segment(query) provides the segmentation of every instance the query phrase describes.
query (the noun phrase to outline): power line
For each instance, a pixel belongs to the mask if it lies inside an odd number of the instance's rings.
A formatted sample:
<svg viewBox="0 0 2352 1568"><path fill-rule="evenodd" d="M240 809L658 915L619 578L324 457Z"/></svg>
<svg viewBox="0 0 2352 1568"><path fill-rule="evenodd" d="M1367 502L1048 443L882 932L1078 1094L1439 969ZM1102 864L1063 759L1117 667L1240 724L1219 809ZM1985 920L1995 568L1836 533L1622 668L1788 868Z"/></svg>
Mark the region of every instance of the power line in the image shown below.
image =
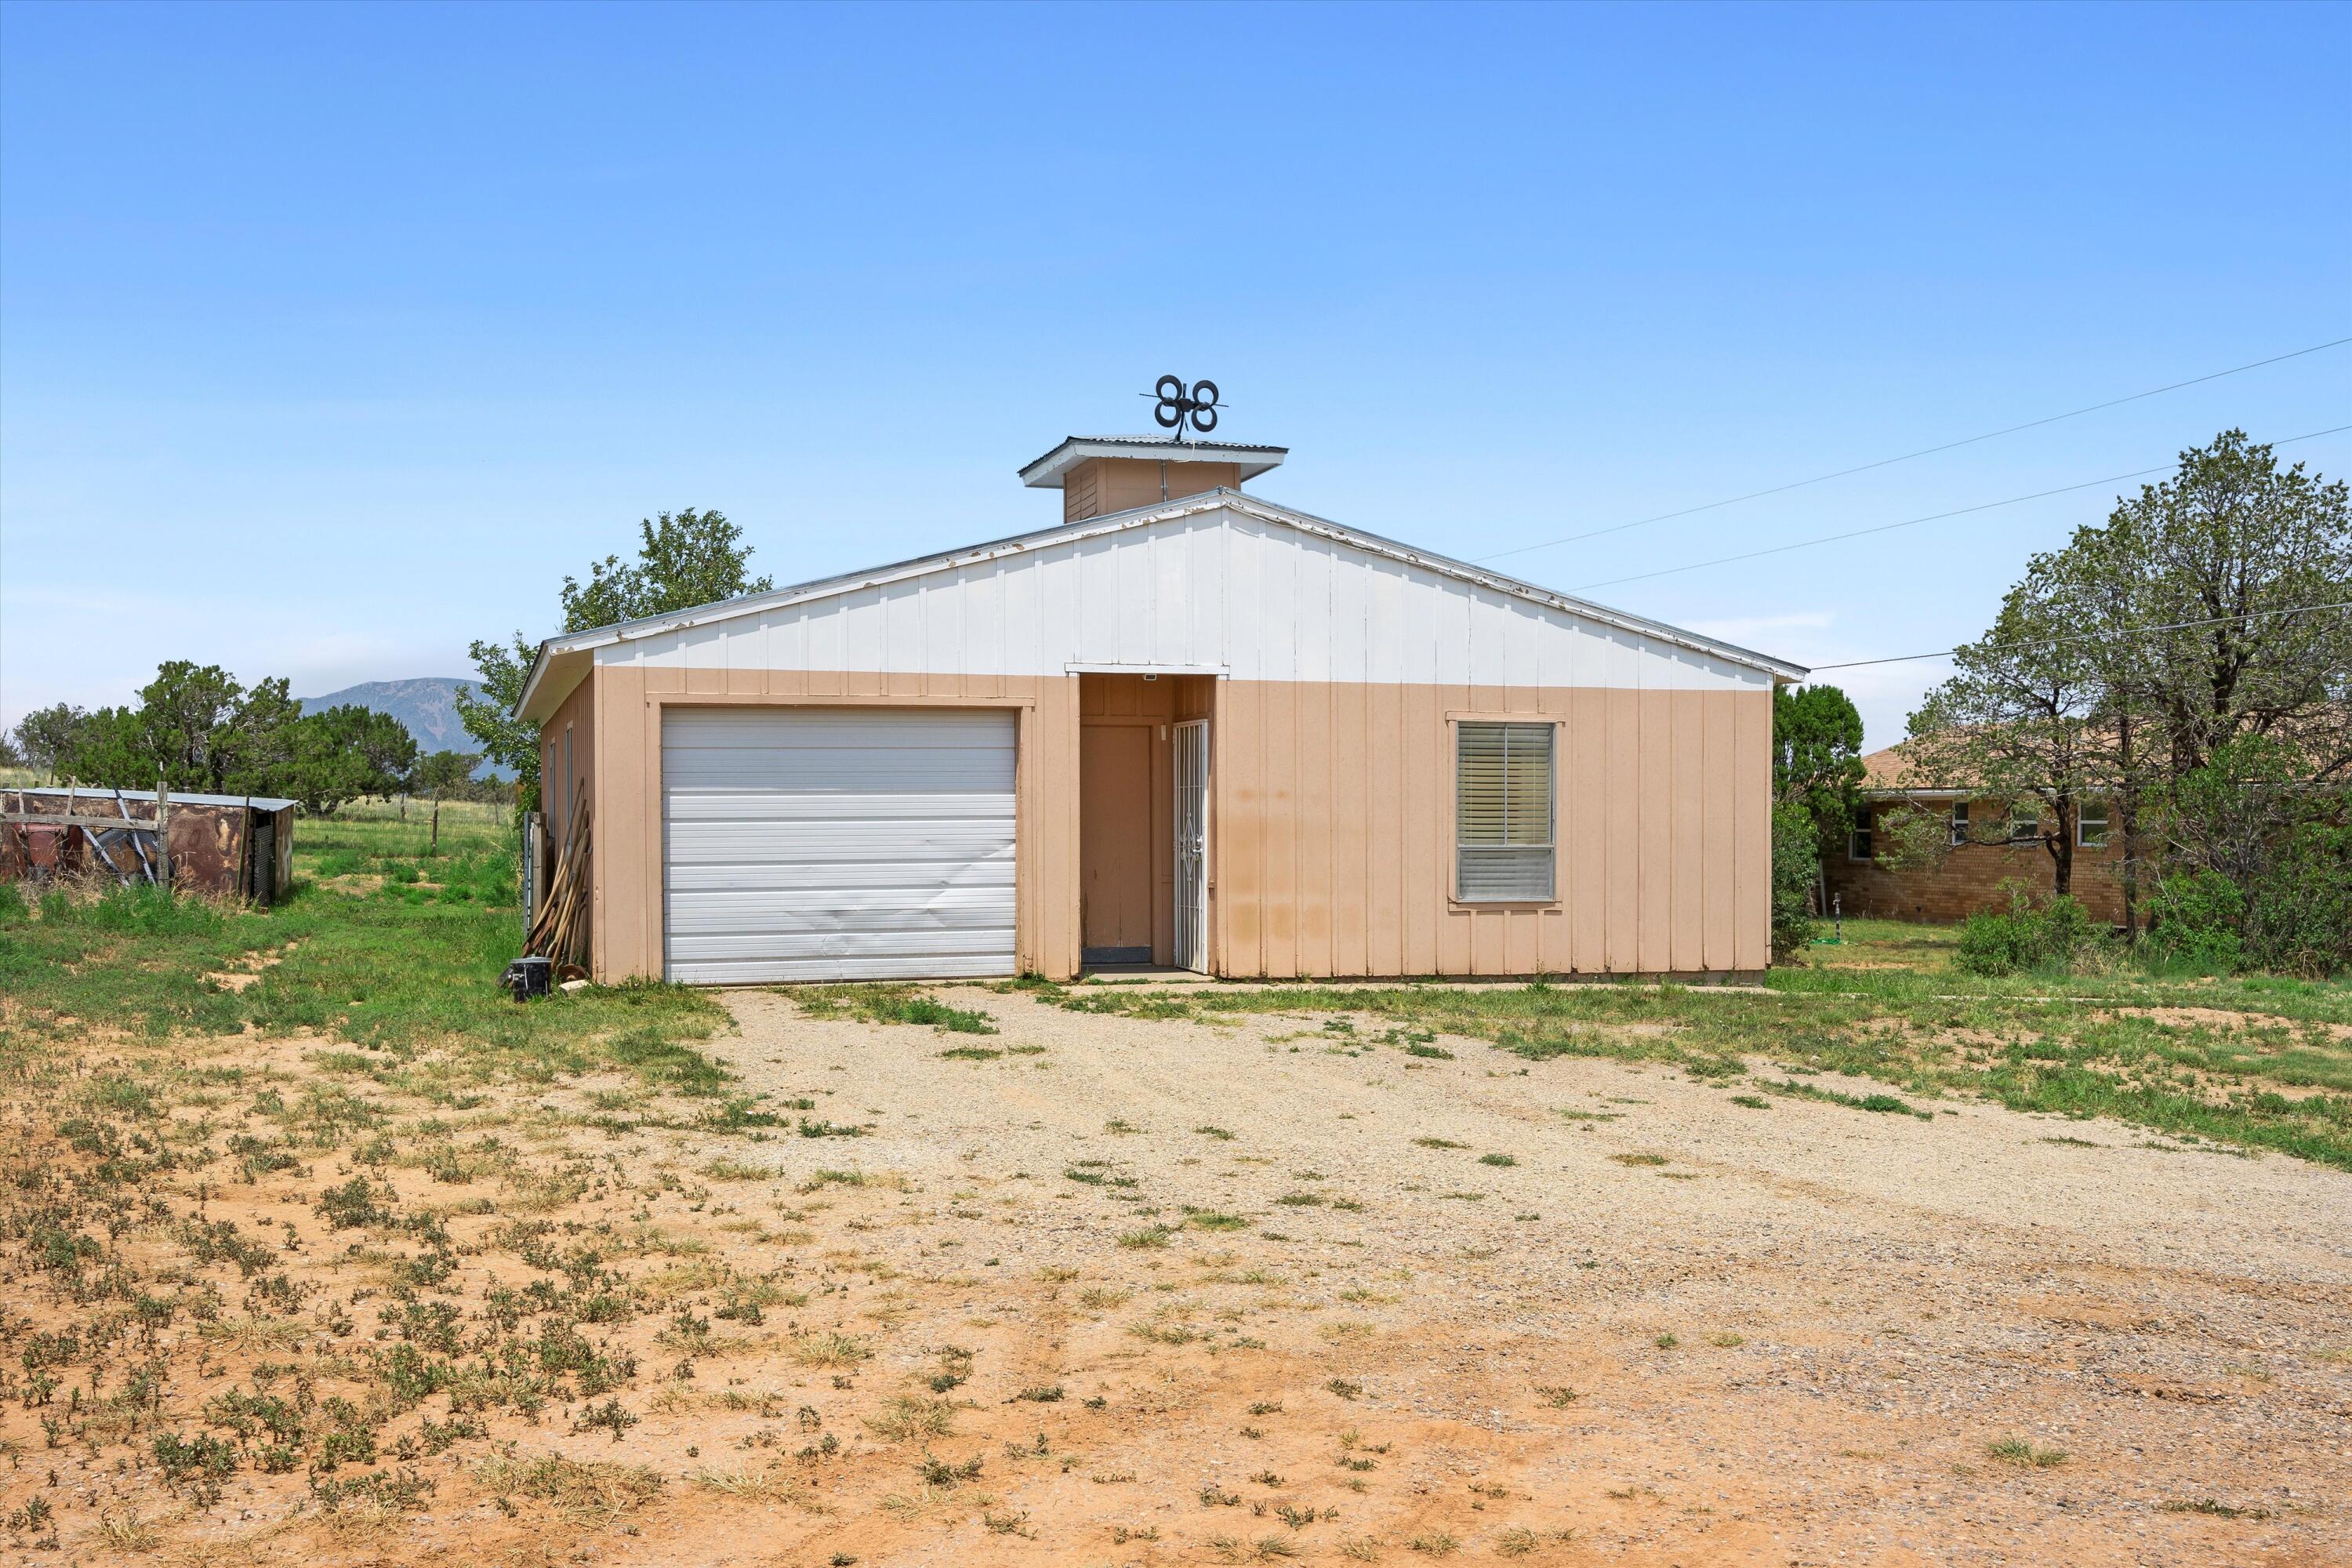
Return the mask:
<svg viewBox="0 0 2352 1568"><path fill-rule="evenodd" d="M2352 599L2334 603L2258 611L2131 629L2121 632L2011 646L2031 648L2065 646L2075 643L2121 640L2160 633L2273 616L2292 616L2352 608ZM1934 652L1850 661L1810 667L1808 673L1951 657L1960 651L1959 647Z"/></svg>
<svg viewBox="0 0 2352 1568"><path fill-rule="evenodd" d="M1646 580L1858 538L2116 483L2171 470L2175 465L2168 464L1933 514L1658 570L1580 584L1575 592ZM2270 446L2288 445L2352 429L2352 424L2273 441Z"/></svg>
<svg viewBox="0 0 2352 1568"><path fill-rule="evenodd" d="M2114 407L2351 343L2352 337L2346 337L2117 398L1897 456L1700 505L1557 539L1515 547L1474 559L1486 562L1590 539L1718 509L1940 453Z"/></svg>

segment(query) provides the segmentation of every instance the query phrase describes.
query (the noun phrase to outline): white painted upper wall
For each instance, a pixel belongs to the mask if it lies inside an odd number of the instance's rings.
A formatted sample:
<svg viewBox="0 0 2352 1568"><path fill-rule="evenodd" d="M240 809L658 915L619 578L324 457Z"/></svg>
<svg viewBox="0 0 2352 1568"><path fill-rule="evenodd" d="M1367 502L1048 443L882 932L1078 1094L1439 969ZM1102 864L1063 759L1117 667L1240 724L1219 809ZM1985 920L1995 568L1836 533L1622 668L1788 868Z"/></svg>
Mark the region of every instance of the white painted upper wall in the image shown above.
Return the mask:
<svg viewBox="0 0 2352 1568"><path fill-rule="evenodd" d="M1043 676L1066 674L1073 666L1192 667L1246 680L1717 690L1769 689L1769 671L1475 584L1336 540L1221 507L941 568L921 574L627 638L594 648L597 664L723 669L771 668Z"/></svg>

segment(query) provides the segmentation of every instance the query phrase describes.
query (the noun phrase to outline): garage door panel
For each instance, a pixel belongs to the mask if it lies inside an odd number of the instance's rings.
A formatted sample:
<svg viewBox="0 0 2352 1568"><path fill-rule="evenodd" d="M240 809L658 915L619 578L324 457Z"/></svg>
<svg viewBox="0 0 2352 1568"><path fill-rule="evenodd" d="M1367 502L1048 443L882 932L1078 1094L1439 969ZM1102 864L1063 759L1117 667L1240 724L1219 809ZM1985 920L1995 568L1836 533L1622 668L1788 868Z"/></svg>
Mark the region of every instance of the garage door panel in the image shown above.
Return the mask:
<svg viewBox="0 0 2352 1568"><path fill-rule="evenodd" d="M666 973L688 983L1007 974L1014 971L1013 717L1002 710L677 710L665 715L663 749Z"/></svg>
<svg viewBox="0 0 2352 1568"><path fill-rule="evenodd" d="M1015 867L1007 855L982 861L840 862L806 864L761 863L719 860L707 863L672 865L667 889L673 897L730 891L788 891L815 894L835 889L902 889L945 887L1010 889L1015 882Z"/></svg>
<svg viewBox="0 0 2352 1568"><path fill-rule="evenodd" d="M812 832L764 823L748 823L730 833L717 826L689 836L680 831L669 868L683 869L698 865L902 865L904 879L915 879L923 865L983 865L993 858L1012 858L1011 833L960 832L932 826L898 837L870 827L846 827L832 832Z"/></svg>
<svg viewBox="0 0 2352 1568"><path fill-rule="evenodd" d="M672 822L804 821L835 821L845 808L834 792L782 793L772 787L673 791L669 813ZM1003 804L1006 794L994 790L914 794L864 790L857 792L855 809L864 820L1012 820Z"/></svg>
<svg viewBox="0 0 2352 1568"><path fill-rule="evenodd" d="M932 752L897 748L801 753L751 749L730 750L697 748L674 755L691 767L697 791L784 789L862 794L877 793L877 780L920 776L932 792L967 794L1010 793L1012 771L987 753L957 749Z"/></svg>
<svg viewBox="0 0 2352 1568"><path fill-rule="evenodd" d="M913 957L926 955L964 958L987 956L998 952L1012 930L1009 925L960 931L761 932L732 935L705 934L681 941L679 961L752 960L764 956L791 960L830 956L845 959L865 956Z"/></svg>
<svg viewBox="0 0 2352 1568"><path fill-rule="evenodd" d="M871 889L810 893L766 891L699 893L673 910L671 929L674 936L736 932L748 934L849 930L879 932L1011 928L1013 920L1010 889L974 889L927 894L905 889Z"/></svg>
<svg viewBox="0 0 2352 1568"><path fill-rule="evenodd" d="M685 961L672 964L671 978L682 984L708 985L759 984L839 980L845 960L829 955L810 958ZM928 954L911 957L877 954L859 955L854 961L860 980L976 978L997 977L1005 972L993 953L970 956Z"/></svg>
<svg viewBox="0 0 2352 1568"><path fill-rule="evenodd" d="M955 749L1005 750L1003 737L1012 717L1003 710L909 709L901 710L808 708L796 710L751 707L735 709L671 710L665 715L665 747L688 748L707 746L801 750L846 747L863 749L896 746L929 752ZM788 716L790 737L780 737L774 726L780 716Z"/></svg>

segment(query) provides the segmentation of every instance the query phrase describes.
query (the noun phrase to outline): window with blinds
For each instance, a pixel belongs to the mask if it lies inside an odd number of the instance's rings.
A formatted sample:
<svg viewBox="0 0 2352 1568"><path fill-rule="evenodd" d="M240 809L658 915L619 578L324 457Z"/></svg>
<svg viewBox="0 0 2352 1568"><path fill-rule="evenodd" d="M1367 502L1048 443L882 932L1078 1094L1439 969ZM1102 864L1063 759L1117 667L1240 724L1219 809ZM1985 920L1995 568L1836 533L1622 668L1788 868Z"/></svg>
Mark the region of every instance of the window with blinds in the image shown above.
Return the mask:
<svg viewBox="0 0 2352 1568"><path fill-rule="evenodd" d="M1463 722L1457 725L1457 897L1464 901L1549 901L1556 896L1554 726L1542 723Z"/></svg>

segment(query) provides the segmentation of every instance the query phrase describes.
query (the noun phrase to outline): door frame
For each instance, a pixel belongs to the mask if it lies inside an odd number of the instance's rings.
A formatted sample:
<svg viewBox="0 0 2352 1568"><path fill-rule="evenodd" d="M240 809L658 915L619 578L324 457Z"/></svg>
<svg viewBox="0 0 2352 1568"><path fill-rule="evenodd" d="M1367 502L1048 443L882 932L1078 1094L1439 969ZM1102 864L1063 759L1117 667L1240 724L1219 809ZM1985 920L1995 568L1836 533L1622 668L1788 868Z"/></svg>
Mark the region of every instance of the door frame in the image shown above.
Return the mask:
<svg viewBox="0 0 2352 1568"><path fill-rule="evenodd" d="M1077 820L1078 905L1076 912L1081 968L1155 963L1160 942L1159 891L1161 868L1157 818L1166 761L1161 750L1169 720L1152 715L1100 714L1080 717L1077 732L1076 806ZM1142 812L1145 855L1142 908L1149 925L1146 940L1140 946L1089 947L1086 942L1088 904L1086 880L1085 819L1089 801L1085 759L1087 733L1118 731L1141 735L1145 746L1141 799L1134 803Z"/></svg>
<svg viewBox="0 0 2352 1568"><path fill-rule="evenodd" d="M1171 957L1174 966L1204 974L1213 973L1210 950L1211 811L1213 747L1209 718L1176 720L1171 728L1172 858L1175 875L1171 878L1175 907L1171 914ZM1187 731L1198 731L1198 777L1193 788L1199 843L1196 869L1192 888L1195 928L1192 934L1198 957L1184 952L1186 884L1183 872L1187 793L1184 775Z"/></svg>
<svg viewBox="0 0 2352 1568"><path fill-rule="evenodd" d="M1045 973L1051 979L1042 929L1044 899L1037 879L1043 805L1036 796L1048 786L1043 775L1040 697L1034 693L983 696L902 692L857 694L699 691L646 691L642 694L644 722L637 741L643 749L632 770L615 757L616 783L625 789L633 770L641 783L640 811L649 804L650 831L641 831L634 856L623 845L617 857L592 858L597 973L605 975L604 919L607 869L618 860L629 860L646 892L636 900L642 955L635 974L660 980L667 973L669 929L666 872L668 837L664 804L667 784L662 765L664 721L670 709L870 710L1001 710L1014 715L1015 971ZM617 822L603 826L606 843L620 836ZM1072 754L1069 770L1075 785L1076 758ZM1073 831L1068 847L1074 858L1077 844Z"/></svg>

